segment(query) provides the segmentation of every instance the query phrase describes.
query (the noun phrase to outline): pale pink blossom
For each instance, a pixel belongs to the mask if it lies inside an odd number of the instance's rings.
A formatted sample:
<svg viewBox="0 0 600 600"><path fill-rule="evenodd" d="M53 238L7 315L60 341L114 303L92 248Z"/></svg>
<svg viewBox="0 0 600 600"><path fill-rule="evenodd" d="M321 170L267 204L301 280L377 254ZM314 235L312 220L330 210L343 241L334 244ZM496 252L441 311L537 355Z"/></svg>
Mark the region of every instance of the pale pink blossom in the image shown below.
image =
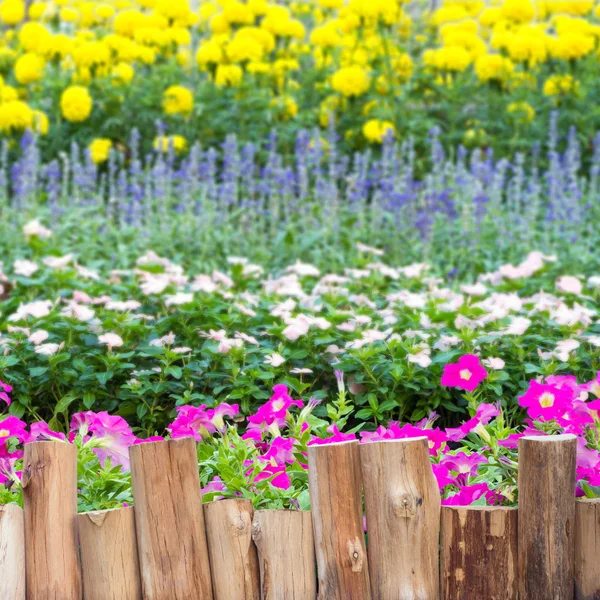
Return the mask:
<svg viewBox="0 0 600 600"><path fill-rule="evenodd" d="M31 316L38 319L49 315L52 308L52 302L48 300L39 300L24 304L20 304L16 312L8 317L8 321L19 321L24 320Z"/></svg>
<svg viewBox="0 0 600 600"><path fill-rule="evenodd" d="M48 343L44 343L39 345L35 349L35 353L42 355L50 356L55 354L61 350L64 344Z"/></svg>
<svg viewBox="0 0 600 600"><path fill-rule="evenodd" d="M556 288L563 293L567 293L571 294L578 295L582 293L583 287L581 282L578 278L573 276L566 275L559 278L556 282Z"/></svg>
<svg viewBox="0 0 600 600"><path fill-rule="evenodd" d="M179 306L192 303L194 299L193 293L186 293L180 292L174 295L170 295L165 298L165 304L167 307L172 306Z"/></svg>
<svg viewBox="0 0 600 600"><path fill-rule="evenodd" d="M30 221L23 226L23 233L28 241L31 237L36 237L40 239L45 239L49 238L52 234L51 230L42 225L38 219L33 219L35 220Z"/></svg>
<svg viewBox="0 0 600 600"><path fill-rule="evenodd" d="M49 335L47 331L40 329L31 334L27 339L36 346L44 342L48 339Z"/></svg>
<svg viewBox="0 0 600 600"><path fill-rule="evenodd" d="M270 365L274 367L278 367L282 365L285 361L285 358L278 353L274 353L266 356L264 361L263 362Z"/></svg>
<svg viewBox="0 0 600 600"><path fill-rule="evenodd" d="M13 265L14 273L17 275L25 277L29 277L39 270L39 266L34 262L29 260L23 259L19 259L14 261Z"/></svg>
<svg viewBox="0 0 600 600"><path fill-rule="evenodd" d="M57 270L61 270L68 266L72 262L73 258L72 254L68 254L60 257L51 256L44 258L43 261L44 264L49 267Z"/></svg>
<svg viewBox="0 0 600 600"><path fill-rule="evenodd" d="M108 346L109 350L113 348L121 347L124 343L123 339L116 333L108 332L98 337L98 341L102 344Z"/></svg>

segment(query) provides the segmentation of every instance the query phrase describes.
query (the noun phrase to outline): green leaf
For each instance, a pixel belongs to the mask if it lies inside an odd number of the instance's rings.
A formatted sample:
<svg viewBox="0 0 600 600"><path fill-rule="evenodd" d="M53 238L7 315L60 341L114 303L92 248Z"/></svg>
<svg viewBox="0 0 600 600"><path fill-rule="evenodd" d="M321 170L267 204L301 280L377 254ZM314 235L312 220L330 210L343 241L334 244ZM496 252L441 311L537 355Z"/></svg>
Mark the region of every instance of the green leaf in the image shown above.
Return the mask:
<svg viewBox="0 0 600 600"><path fill-rule="evenodd" d="M78 395L75 391L64 396L59 400L54 409L54 415L64 412L70 405L73 402L78 398Z"/></svg>
<svg viewBox="0 0 600 600"><path fill-rule="evenodd" d="M180 367L173 365L171 366L170 366L165 369L165 373L170 375L176 379L181 379L182 375L182 371L181 367Z"/></svg>
<svg viewBox="0 0 600 600"><path fill-rule="evenodd" d="M29 369L29 373L30 377L38 377L42 375L48 371L48 367L35 367Z"/></svg>

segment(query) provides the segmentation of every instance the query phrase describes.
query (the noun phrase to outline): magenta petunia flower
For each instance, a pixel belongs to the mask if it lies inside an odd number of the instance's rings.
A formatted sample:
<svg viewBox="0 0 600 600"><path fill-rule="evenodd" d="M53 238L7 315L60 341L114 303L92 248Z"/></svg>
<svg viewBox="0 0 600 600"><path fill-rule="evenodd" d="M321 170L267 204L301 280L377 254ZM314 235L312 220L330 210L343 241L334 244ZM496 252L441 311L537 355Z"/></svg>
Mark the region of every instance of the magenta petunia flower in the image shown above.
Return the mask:
<svg viewBox="0 0 600 600"><path fill-rule="evenodd" d="M469 506L482 497L485 496L488 504L492 504L496 498L496 493L490 489L487 483L476 484L462 487L456 494L446 499L442 500L442 505L447 506Z"/></svg>
<svg viewBox="0 0 600 600"><path fill-rule="evenodd" d="M462 356L457 363L445 364L441 381L441 385L447 387L457 387L469 391L474 391L481 381L485 379L488 374L477 356L472 354L468 354Z"/></svg>
<svg viewBox="0 0 600 600"><path fill-rule="evenodd" d="M9 438L13 437L18 439L19 443L24 443L30 441L30 435L26 430L27 424L16 417L10 416L0 421L0 449L4 446L5 441Z"/></svg>
<svg viewBox="0 0 600 600"><path fill-rule="evenodd" d="M203 404L198 407L188 405L177 407L178 415L171 425L167 428L170 432L173 439L185 437L193 437L196 441L200 442L203 438L215 433L217 429L212 420L213 415L207 409L206 405Z"/></svg>
<svg viewBox="0 0 600 600"><path fill-rule="evenodd" d="M0 400L2 400L6 402L7 406L10 406L11 402L11 400L8 394L12 392L13 387L1 381L0 382Z"/></svg>
<svg viewBox="0 0 600 600"><path fill-rule="evenodd" d="M527 391L523 395L519 397L519 405L525 407L529 416L533 419L547 421L555 420L563 416L567 411L571 405L573 398L573 389L567 386L559 387L554 385L538 383L537 381L531 380Z"/></svg>
<svg viewBox="0 0 600 600"><path fill-rule="evenodd" d="M55 432L49 429L48 424L44 421L34 422L30 427L30 438L25 442L44 441L67 441L66 436L62 433Z"/></svg>
<svg viewBox="0 0 600 600"><path fill-rule="evenodd" d="M483 403L479 405L476 411L476 415L457 428L446 428L446 434L449 440L457 442L461 440L473 431L480 430L494 418L500 416L500 411L497 406Z"/></svg>
<svg viewBox="0 0 600 600"><path fill-rule="evenodd" d="M376 441L411 438L422 437L427 437L428 441L429 452L432 456L436 456L439 450L448 439L445 433L438 428L429 428L432 422L431 420L424 420L420 423L424 426L420 427L410 424L406 424L401 427L397 422L390 422L388 429L381 426L374 432L360 432L361 443L367 443Z"/></svg>
<svg viewBox="0 0 600 600"><path fill-rule="evenodd" d="M336 424L331 425L327 428L327 432L332 434L332 436L328 438L320 438L314 437L309 441L308 445L324 445L334 443L346 442L347 441L356 440L356 434L352 433L344 433L340 431Z"/></svg>

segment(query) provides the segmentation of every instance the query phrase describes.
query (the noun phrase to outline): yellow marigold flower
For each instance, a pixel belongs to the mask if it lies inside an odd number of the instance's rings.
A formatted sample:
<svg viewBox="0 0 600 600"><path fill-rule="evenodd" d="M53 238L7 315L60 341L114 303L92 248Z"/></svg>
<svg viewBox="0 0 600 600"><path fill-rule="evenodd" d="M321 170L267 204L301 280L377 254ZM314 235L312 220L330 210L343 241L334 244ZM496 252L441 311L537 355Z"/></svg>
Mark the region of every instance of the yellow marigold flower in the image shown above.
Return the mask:
<svg viewBox="0 0 600 600"><path fill-rule="evenodd" d="M531 105L526 102L513 102L507 106L507 111L510 115L514 117L517 122L525 124L531 122L535 117L535 111Z"/></svg>
<svg viewBox="0 0 600 600"><path fill-rule="evenodd" d="M155 7L155 12L170 20L186 20L191 12L188 0L157 0Z"/></svg>
<svg viewBox="0 0 600 600"><path fill-rule="evenodd" d="M129 64L125 62L120 62L113 68L111 74L114 81L121 84L128 84L132 81L135 74L134 68Z"/></svg>
<svg viewBox="0 0 600 600"><path fill-rule="evenodd" d="M489 7L482 11L478 18L480 24L484 27L491 27L495 25L502 17L502 9L499 7Z"/></svg>
<svg viewBox="0 0 600 600"><path fill-rule="evenodd" d="M469 14L462 6L443 6L434 13L431 19L433 25L439 26L444 23L460 21L468 18Z"/></svg>
<svg viewBox="0 0 600 600"><path fill-rule="evenodd" d="M51 60L55 58L63 58L68 55L72 54L75 43L73 39L64 34L56 34L45 38L39 50L47 59Z"/></svg>
<svg viewBox="0 0 600 600"><path fill-rule="evenodd" d="M145 25L145 15L141 12L137 10L126 10L117 14L113 22L113 27L116 34L128 37L133 37L135 30Z"/></svg>
<svg viewBox="0 0 600 600"><path fill-rule="evenodd" d="M68 6L61 8L59 15L61 21L71 23L76 23L80 20L81 16L80 12L74 7Z"/></svg>
<svg viewBox="0 0 600 600"><path fill-rule="evenodd" d="M262 16L266 14L268 10L269 6L267 0L248 0L247 3L248 6L255 16Z"/></svg>
<svg viewBox="0 0 600 600"><path fill-rule="evenodd" d="M18 100L19 96L17 91L14 87L6 85L2 85L0 88L0 102L2 103L9 102L14 100Z"/></svg>
<svg viewBox="0 0 600 600"><path fill-rule="evenodd" d="M14 67L15 75L16 80L22 85L26 85L30 83L37 82L41 80L44 74L45 66L45 60L39 55L32 53L26 53L17 60Z"/></svg>
<svg viewBox="0 0 600 600"><path fill-rule="evenodd" d="M49 128L49 121L47 116L44 112L37 110L33 110L32 113L33 116L32 121L32 127L35 132L41 135L47 135Z"/></svg>
<svg viewBox="0 0 600 600"><path fill-rule="evenodd" d="M574 32L569 32L558 36L557 38L553 38L549 46L550 54L553 58L557 58L565 60L570 60L579 59L591 53L595 47L595 41L593 37Z"/></svg>
<svg viewBox="0 0 600 600"><path fill-rule="evenodd" d="M235 37L226 47L226 53L230 61L235 62L260 61L263 55L263 48L260 43L251 37Z"/></svg>
<svg viewBox="0 0 600 600"><path fill-rule="evenodd" d="M505 0L501 8L503 18L505 18L518 23L531 22L536 16L536 7L532 0Z"/></svg>
<svg viewBox="0 0 600 600"><path fill-rule="evenodd" d="M549 96L555 96L572 94L577 94L580 86L579 82L571 75L567 74L568 75L552 75L544 82L543 91L544 95Z"/></svg>
<svg viewBox="0 0 600 600"><path fill-rule="evenodd" d="M21 44L26 51L39 52L43 49L51 35L50 31L41 23L32 21L24 24L19 31L19 40Z"/></svg>
<svg viewBox="0 0 600 600"><path fill-rule="evenodd" d="M99 164L103 163L107 161L110 155L110 151L113 144L111 140L106 138L95 138L88 147L88 149L91 158L94 163Z"/></svg>
<svg viewBox="0 0 600 600"><path fill-rule="evenodd" d="M313 29L310 35L310 42L315 46L323 48L334 48L339 46L341 42L341 37L337 30L336 26L328 22L327 24Z"/></svg>
<svg viewBox="0 0 600 600"><path fill-rule="evenodd" d="M241 27L235 34L234 39L239 40L243 40L250 38L260 44L264 52L270 52L275 49L276 41L274 36L269 31L255 27Z"/></svg>
<svg viewBox="0 0 600 600"><path fill-rule="evenodd" d="M166 114L173 115L181 114L188 115L193 110L193 96L191 90L179 85L172 85L163 93L163 108Z"/></svg>
<svg viewBox="0 0 600 600"><path fill-rule="evenodd" d="M341 8L344 4L344 0L318 0L318 3L321 8L330 9L337 9Z"/></svg>
<svg viewBox="0 0 600 600"><path fill-rule="evenodd" d="M99 18L103 20L108 20L112 18L115 14L115 8L109 4L105 3L95 5L95 15Z"/></svg>
<svg viewBox="0 0 600 600"><path fill-rule="evenodd" d="M227 23L233 25L248 25L254 23L255 16L250 7L243 3L235 0L230 0L225 3L222 14Z"/></svg>
<svg viewBox="0 0 600 600"><path fill-rule="evenodd" d="M396 131L392 122L375 119L371 119L364 124L362 130L364 137L369 141L375 143L382 143L386 137L391 134L395 136Z"/></svg>
<svg viewBox="0 0 600 600"><path fill-rule="evenodd" d="M32 20L37 20L41 19L44 15L47 7L46 2L40 1L33 1L30 6L28 12L29 18Z"/></svg>
<svg viewBox="0 0 600 600"><path fill-rule="evenodd" d="M25 15L25 4L20 0L4 0L0 6L0 18L4 24L11 26L17 24L22 21Z"/></svg>
<svg viewBox="0 0 600 600"><path fill-rule="evenodd" d="M518 62L526 62L531 66L544 62L547 57L547 47L543 36L526 33L520 33L508 37L507 42L507 49L511 59Z"/></svg>
<svg viewBox="0 0 600 600"><path fill-rule="evenodd" d="M209 40L201 43L196 54L196 62L198 67L202 68L209 64L219 64L223 59L223 51L221 46L213 40Z"/></svg>
<svg viewBox="0 0 600 600"><path fill-rule="evenodd" d="M350 66L339 70L332 76L332 86L334 90L347 97L360 96L368 91L370 84L370 77L366 70L357 66Z"/></svg>
<svg viewBox="0 0 600 600"><path fill-rule="evenodd" d="M89 67L89 68L100 65L107 65L110 61L110 51L108 46L102 41L87 41L74 49L73 54L73 60L78 67Z"/></svg>
<svg viewBox="0 0 600 600"><path fill-rule="evenodd" d="M463 71L468 67L472 60L468 51L459 46L447 46L434 51L426 57L426 62L440 70L459 72Z"/></svg>
<svg viewBox="0 0 600 600"><path fill-rule="evenodd" d="M226 19L223 14L216 14L211 18L210 23L210 29L213 34L222 34L229 33L230 29L229 23Z"/></svg>
<svg viewBox="0 0 600 600"><path fill-rule="evenodd" d="M215 82L218 87L237 87L241 83L243 75L242 69L237 65L218 65L215 77Z"/></svg>
<svg viewBox="0 0 600 600"><path fill-rule="evenodd" d="M298 112L298 108L297 104L293 98L289 96L283 96L281 97L277 97L272 99L270 103L270 107L276 109L280 118L284 120L288 120L297 116Z"/></svg>
<svg viewBox="0 0 600 600"><path fill-rule="evenodd" d="M271 72L271 64L263 61L259 61L255 62L251 62L246 66L246 70L250 73L257 74L267 74Z"/></svg>
<svg viewBox="0 0 600 600"><path fill-rule="evenodd" d="M200 20L203 22L207 22L211 17L219 11L219 9L215 2L204 2L200 4L199 11Z"/></svg>
<svg viewBox="0 0 600 600"><path fill-rule="evenodd" d="M32 127L33 120L33 111L25 102L17 100L11 100L0 104L0 131L8 133L19 132Z"/></svg>
<svg viewBox="0 0 600 600"><path fill-rule="evenodd" d="M61 112L64 118L71 122L81 122L87 119L92 111L93 103L92 99L87 88L79 85L72 85L63 91L60 102Z"/></svg>
<svg viewBox="0 0 600 600"><path fill-rule="evenodd" d="M155 150L166 154L171 148L178 154L182 153L187 148L187 140L182 135L172 135L170 136L159 136L154 139L153 146Z"/></svg>
<svg viewBox="0 0 600 600"><path fill-rule="evenodd" d="M143 63L147 65L152 65L156 60L156 51L152 48L145 46L138 46L137 51L137 58Z"/></svg>
<svg viewBox="0 0 600 600"><path fill-rule="evenodd" d="M514 65L510 60L498 54L488 54L478 58L475 64L475 71L480 81L485 82L494 80L495 81L504 81L511 75L514 70Z"/></svg>

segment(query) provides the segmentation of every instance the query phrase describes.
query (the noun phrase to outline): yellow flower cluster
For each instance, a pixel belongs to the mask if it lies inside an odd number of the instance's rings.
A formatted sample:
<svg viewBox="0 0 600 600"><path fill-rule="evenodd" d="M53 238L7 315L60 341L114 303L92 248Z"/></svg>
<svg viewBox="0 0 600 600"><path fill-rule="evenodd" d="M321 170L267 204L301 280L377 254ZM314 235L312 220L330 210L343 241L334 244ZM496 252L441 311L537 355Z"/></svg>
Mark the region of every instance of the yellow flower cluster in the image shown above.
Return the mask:
<svg viewBox="0 0 600 600"><path fill-rule="evenodd" d="M44 135L49 129L48 117L37 109L41 106L74 126L87 122L99 127L110 117L121 117L120 106L140 101L139 89L151 89L152 97L143 96L143 104L181 128L192 122L205 105L199 90L210 89L215 97L234 102L259 94L269 120L309 122L327 127L332 117L339 124L351 112L358 121L346 126L353 133L347 138L379 145L388 131L405 131L399 117L409 97L426 102L444 87L456 89L466 80L486 91L507 94L502 108L507 122L530 123L537 113L520 95L524 90L543 92L547 105L585 92L585 84L577 69L597 68L600 61L600 5L591 0L445 0L439 9L416 18L417 10L407 10L405 0L202 0L197 5L187 0L0 0L0 71L5 76L0 86L0 131L7 136L32 128ZM94 162L105 163L113 141L100 137L87 141ZM154 139L155 148L164 152L170 143L181 153L189 144L181 135ZM306 107L302 86L309 85L314 105ZM306 115L299 115L299 104L306 108Z"/></svg>

